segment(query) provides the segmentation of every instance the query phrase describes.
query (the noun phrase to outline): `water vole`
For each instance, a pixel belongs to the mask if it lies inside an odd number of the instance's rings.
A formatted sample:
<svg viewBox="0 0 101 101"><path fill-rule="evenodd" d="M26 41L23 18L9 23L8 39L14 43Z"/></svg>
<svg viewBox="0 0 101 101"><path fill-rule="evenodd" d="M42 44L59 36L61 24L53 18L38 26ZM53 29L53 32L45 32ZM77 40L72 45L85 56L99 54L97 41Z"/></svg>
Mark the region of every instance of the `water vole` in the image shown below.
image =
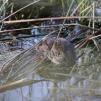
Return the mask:
<svg viewBox="0 0 101 101"><path fill-rule="evenodd" d="M68 40L64 38L58 38L58 39L55 37L50 37L52 38L47 38L43 40L39 43L37 47L37 51L42 52L44 55L46 57L50 60L52 60L50 61L58 65L59 64L64 64L68 66L73 66L75 63L76 59L75 50L73 44Z"/></svg>

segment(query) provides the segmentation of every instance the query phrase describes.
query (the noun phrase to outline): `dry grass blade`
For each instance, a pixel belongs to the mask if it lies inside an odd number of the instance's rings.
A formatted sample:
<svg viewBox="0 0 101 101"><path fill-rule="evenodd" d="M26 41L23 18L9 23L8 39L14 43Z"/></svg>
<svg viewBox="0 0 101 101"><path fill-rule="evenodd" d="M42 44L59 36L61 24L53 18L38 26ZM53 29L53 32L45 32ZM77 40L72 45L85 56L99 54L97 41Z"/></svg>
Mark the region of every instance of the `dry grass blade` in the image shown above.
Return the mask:
<svg viewBox="0 0 101 101"><path fill-rule="evenodd" d="M13 77L12 79L15 79L13 78L15 77L19 74L24 72L25 70L26 72L27 67L29 71L30 69L33 70L30 68L34 68L34 64L35 62L34 57L36 54L36 50L35 52L33 46L32 48L28 50L23 52L17 56L12 60L7 63L3 66L1 71L3 75L1 78L4 79L11 79L10 77L14 76ZM12 69L12 73L11 71ZM28 66L29 65L31 66Z"/></svg>
<svg viewBox="0 0 101 101"><path fill-rule="evenodd" d="M40 1L41 0L36 0L38 1L35 1L25 6L20 9L19 9L13 13L6 17L2 20L1 21L1 22L5 21L5 20L19 12L24 9Z"/></svg>
<svg viewBox="0 0 101 101"><path fill-rule="evenodd" d="M22 79L14 82L13 82L5 84L1 86L0 87L0 93L4 92L8 90L12 90L18 88L20 88L24 86L31 85L31 84L40 82L47 81L47 80L42 79L44 80L30 80L26 79Z"/></svg>

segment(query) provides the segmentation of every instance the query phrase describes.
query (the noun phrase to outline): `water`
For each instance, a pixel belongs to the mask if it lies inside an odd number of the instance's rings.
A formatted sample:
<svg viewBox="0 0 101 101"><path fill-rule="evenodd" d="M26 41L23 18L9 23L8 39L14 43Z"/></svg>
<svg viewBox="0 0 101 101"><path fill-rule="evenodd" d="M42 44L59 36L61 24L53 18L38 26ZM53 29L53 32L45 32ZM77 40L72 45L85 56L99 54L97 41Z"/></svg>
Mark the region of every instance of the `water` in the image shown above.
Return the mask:
<svg viewBox="0 0 101 101"><path fill-rule="evenodd" d="M92 68L90 66L86 67L86 65L83 67L78 67L78 74L77 74L73 72L73 75L71 74L70 73L68 77L67 75L69 74L63 74L61 72L61 75L65 75L66 76L66 79L64 80L54 81L40 82L35 84L20 88L5 92L0 94L0 101L101 101L101 81L100 83L101 78L101 74L99 73L100 69L100 65L98 64L99 65L93 65ZM13 56L15 56L21 52L23 51L19 49L14 51L7 51L7 45L6 47L2 45L0 46L3 47L4 53L2 51L0 57L0 66L3 65L4 61L7 62L9 58L10 59L15 57ZM23 48L21 49L27 49L31 47L32 47L32 45L36 43L39 39L38 40L33 38L29 38L27 39L23 39L17 44ZM92 61L88 59L89 55L91 50L89 49L85 49L86 53L85 57L82 58L84 59L79 59L79 64L83 62L81 61L88 61L86 60ZM42 76L41 78L38 74L34 76L33 79L37 79L38 80L42 79ZM97 75L97 79L92 79L94 74L94 78L96 76L95 73L100 75ZM22 46L20 44L21 41L22 41ZM81 73L84 72L85 70L85 73ZM93 73L91 72L92 70L93 72ZM97 56L96 59L97 61ZM94 67L96 66L96 68ZM90 51L87 51L88 50ZM74 69L75 71L75 68ZM85 75L82 75L83 74ZM91 75L88 75L89 74Z"/></svg>
<svg viewBox="0 0 101 101"><path fill-rule="evenodd" d="M76 88L74 89L69 88L65 86L65 83L61 83L58 87L59 88L54 88L52 83L50 82L40 82L42 83L34 84L29 86L14 90L5 92L6 93L0 94L0 101L101 101L101 96L94 95L93 93L91 94L86 95L88 90L85 87L85 90L81 90L81 92L79 88L77 90ZM100 92L101 94L101 91Z"/></svg>

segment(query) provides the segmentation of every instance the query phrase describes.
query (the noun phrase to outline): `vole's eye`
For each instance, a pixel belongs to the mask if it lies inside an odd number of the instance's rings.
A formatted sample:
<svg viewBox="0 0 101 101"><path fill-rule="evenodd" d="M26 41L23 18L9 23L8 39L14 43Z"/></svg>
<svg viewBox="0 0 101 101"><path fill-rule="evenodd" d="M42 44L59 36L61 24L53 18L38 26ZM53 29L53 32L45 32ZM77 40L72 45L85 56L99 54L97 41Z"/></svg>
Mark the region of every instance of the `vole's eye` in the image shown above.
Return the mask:
<svg viewBox="0 0 101 101"><path fill-rule="evenodd" d="M58 53L58 56L61 55L59 51Z"/></svg>

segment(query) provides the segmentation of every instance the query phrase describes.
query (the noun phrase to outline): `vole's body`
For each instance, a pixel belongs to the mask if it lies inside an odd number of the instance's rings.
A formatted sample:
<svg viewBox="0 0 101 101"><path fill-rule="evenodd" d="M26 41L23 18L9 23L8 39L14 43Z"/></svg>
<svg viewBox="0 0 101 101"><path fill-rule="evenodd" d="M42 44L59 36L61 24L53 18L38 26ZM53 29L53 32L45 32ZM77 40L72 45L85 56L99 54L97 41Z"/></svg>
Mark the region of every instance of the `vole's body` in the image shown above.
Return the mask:
<svg viewBox="0 0 101 101"><path fill-rule="evenodd" d="M73 45L70 41L63 38L58 38L58 39L55 37L50 37L52 38L47 38L41 41L39 45L38 44L37 49L38 51L43 53L45 57L47 57L50 61L51 59L51 63L52 62L59 65L60 63L60 65L63 64L67 66L73 66L75 63L76 58L75 54L75 50Z"/></svg>

